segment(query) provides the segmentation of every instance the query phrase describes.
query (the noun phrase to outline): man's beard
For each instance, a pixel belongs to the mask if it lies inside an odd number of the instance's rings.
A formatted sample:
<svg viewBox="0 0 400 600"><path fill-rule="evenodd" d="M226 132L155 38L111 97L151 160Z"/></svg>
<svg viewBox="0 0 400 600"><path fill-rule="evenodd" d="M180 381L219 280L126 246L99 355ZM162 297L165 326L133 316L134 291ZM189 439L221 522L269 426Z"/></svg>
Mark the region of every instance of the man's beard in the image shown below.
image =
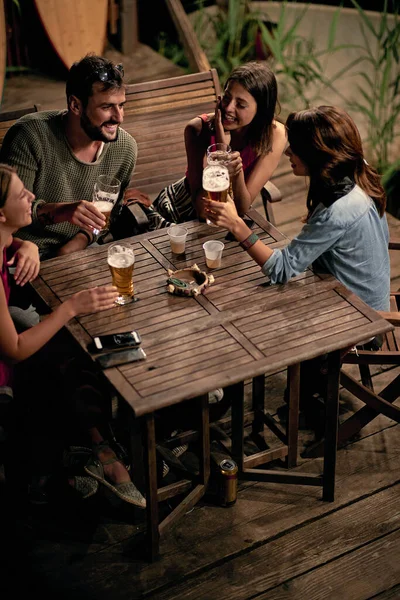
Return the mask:
<svg viewBox="0 0 400 600"><path fill-rule="evenodd" d="M119 131L119 127L117 128L115 137L111 139L104 134L101 128L102 126L110 124L116 125L120 124L113 121L109 121L105 122L99 127L92 124L92 122L87 115L86 112L83 112L81 118L80 123L82 128L88 137L93 141L100 141L105 143L116 142L118 139Z"/></svg>

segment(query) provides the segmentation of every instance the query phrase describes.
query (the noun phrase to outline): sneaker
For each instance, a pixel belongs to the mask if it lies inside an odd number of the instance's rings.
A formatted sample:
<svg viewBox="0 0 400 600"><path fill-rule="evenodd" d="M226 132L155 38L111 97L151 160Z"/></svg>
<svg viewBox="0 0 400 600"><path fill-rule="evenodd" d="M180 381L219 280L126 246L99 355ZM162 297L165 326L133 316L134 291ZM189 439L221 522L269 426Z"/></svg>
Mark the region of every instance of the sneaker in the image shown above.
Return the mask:
<svg viewBox="0 0 400 600"><path fill-rule="evenodd" d="M171 449L171 451L174 455L177 459L178 458L184 454L188 449L188 445L186 442L185 444L179 445ZM177 429L177 430L172 431L169 438L173 438L177 436L181 433L181 430Z"/></svg>
<svg viewBox="0 0 400 600"><path fill-rule="evenodd" d="M177 458L181 457L188 449L188 444L184 444L179 446L174 447L171 451L173 455Z"/></svg>
<svg viewBox="0 0 400 600"><path fill-rule="evenodd" d="M163 459L162 464L162 478L165 478L170 471L170 469L166 462Z"/></svg>
<svg viewBox="0 0 400 600"><path fill-rule="evenodd" d="M184 445L177 446L172 449L171 450L172 454L177 458L180 458L188 449L188 444L182 444ZM164 459L162 462L162 477L165 478L170 471L170 468Z"/></svg>
<svg viewBox="0 0 400 600"><path fill-rule="evenodd" d="M223 399L224 395L223 389L222 388L218 388L209 393L209 404L214 404L218 403Z"/></svg>

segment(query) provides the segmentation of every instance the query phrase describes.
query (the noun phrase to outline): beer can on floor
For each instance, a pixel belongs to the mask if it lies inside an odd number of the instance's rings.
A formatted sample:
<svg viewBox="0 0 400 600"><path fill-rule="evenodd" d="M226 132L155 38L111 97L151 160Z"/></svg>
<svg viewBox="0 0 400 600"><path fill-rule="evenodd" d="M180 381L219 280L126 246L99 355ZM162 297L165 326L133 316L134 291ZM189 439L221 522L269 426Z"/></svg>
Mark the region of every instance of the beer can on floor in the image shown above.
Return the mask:
<svg viewBox="0 0 400 600"><path fill-rule="evenodd" d="M219 463L220 475L220 500L221 506L228 507L234 504L237 498L237 489L238 469L236 463L231 459L224 459Z"/></svg>

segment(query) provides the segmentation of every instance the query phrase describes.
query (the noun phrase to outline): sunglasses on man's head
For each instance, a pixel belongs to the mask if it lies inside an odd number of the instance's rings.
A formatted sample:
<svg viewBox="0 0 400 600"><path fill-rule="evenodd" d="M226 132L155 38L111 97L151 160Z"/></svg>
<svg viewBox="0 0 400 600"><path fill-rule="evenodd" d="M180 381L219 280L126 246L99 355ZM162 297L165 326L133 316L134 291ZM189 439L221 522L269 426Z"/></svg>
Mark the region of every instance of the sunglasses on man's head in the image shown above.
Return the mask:
<svg viewBox="0 0 400 600"><path fill-rule="evenodd" d="M117 70L122 78L124 77L124 69L122 64L118 64L113 67L106 69L106 68L93 71L87 78L96 78L102 82L106 82L115 79L115 70Z"/></svg>

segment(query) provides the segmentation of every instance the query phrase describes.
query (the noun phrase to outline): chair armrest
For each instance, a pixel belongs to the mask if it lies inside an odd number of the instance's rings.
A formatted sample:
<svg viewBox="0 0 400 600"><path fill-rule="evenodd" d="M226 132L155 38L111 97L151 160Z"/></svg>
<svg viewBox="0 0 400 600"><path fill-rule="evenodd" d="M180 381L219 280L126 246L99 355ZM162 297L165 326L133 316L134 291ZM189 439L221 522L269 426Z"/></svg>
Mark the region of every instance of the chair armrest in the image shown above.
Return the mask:
<svg viewBox="0 0 400 600"><path fill-rule="evenodd" d="M282 200L282 195L280 191L272 182L268 181L260 191L261 197L267 220L273 225L277 225L276 224L272 208L272 206L268 207L268 203L272 204L273 203L278 202Z"/></svg>
<svg viewBox="0 0 400 600"><path fill-rule="evenodd" d="M396 326L400 326L400 312L379 311L377 311L380 316L392 324Z"/></svg>
<svg viewBox="0 0 400 600"><path fill-rule="evenodd" d="M279 189L270 181L268 181L264 186L261 191L262 199L263 197L263 202L268 201L273 203L278 202L282 200L282 195Z"/></svg>

